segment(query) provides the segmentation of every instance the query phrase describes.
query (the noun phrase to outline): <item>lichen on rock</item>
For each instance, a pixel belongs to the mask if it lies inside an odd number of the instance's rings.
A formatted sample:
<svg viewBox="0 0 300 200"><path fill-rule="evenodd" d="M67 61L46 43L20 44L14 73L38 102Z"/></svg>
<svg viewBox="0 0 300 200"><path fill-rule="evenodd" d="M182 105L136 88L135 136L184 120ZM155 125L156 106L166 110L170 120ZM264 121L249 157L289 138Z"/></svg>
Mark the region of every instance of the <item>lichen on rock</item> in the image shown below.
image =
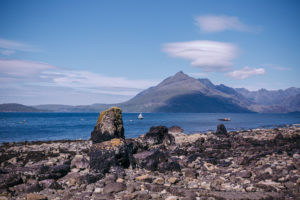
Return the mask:
<svg viewBox="0 0 300 200"><path fill-rule="evenodd" d="M95 127L94 128L93 132L91 134L91 140L95 143L99 143L105 141L107 141L114 138L125 138L124 135L124 130L122 116L122 112L120 108L116 107L112 107L100 113Z"/></svg>

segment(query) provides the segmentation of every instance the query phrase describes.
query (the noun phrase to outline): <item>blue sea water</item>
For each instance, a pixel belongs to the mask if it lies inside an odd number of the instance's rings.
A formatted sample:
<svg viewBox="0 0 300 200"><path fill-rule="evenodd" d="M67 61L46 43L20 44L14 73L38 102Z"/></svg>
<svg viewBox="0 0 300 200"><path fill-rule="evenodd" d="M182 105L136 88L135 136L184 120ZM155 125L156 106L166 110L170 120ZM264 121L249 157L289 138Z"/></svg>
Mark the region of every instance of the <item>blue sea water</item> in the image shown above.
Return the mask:
<svg viewBox="0 0 300 200"><path fill-rule="evenodd" d="M138 113L123 113L123 118L126 138L135 138L147 132L151 126L164 125L168 127L175 125L182 127L185 133L205 132L209 130L215 131L217 124L224 123L228 130L236 130L256 128L270 128L300 123L300 114L268 114L246 113L230 113L226 114L222 113L143 113L144 119L140 120L137 119ZM5 142L35 141L40 140L83 139L88 139L96 123L99 113L0 113L0 143ZM228 122L221 122L217 119L226 117L230 117L232 121Z"/></svg>

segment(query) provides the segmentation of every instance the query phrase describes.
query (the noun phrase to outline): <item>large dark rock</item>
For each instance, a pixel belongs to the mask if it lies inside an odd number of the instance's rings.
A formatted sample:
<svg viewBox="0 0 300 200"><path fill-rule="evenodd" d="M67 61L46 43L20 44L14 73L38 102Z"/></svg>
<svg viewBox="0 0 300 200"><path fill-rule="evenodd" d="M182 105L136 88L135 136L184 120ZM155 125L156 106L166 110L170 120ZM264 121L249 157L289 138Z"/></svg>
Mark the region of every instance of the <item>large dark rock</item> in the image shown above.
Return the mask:
<svg viewBox="0 0 300 200"><path fill-rule="evenodd" d="M165 153L158 150L154 150L150 151L145 151L140 153L134 154L134 156L136 163L140 168L144 168L152 171L156 171L156 170L161 172L170 171L179 171L181 170L180 166L176 160L170 157Z"/></svg>
<svg viewBox="0 0 300 200"><path fill-rule="evenodd" d="M227 130L225 126L223 125L225 124L219 124L217 127L216 133L214 134L218 135L222 135L227 136Z"/></svg>
<svg viewBox="0 0 300 200"><path fill-rule="evenodd" d="M145 135L143 139L143 141L149 145L150 146L161 144L170 145L175 143L175 137L168 133L168 128L164 126L157 126L155 127L151 127L150 129Z"/></svg>
<svg viewBox="0 0 300 200"><path fill-rule="evenodd" d="M113 139L108 141L106 141L101 143L93 144L90 151L90 167L96 171L102 173L107 173L111 167L118 166L125 168L128 168L131 163L134 167L134 164L131 152L126 143L124 139L116 138Z"/></svg>
<svg viewBox="0 0 300 200"><path fill-rule="evenodd" d="M100 113L99 117L98 118L96 126L95 126L93 131L91 134L91 140L95 143L99 143L101 142L110 140L114 138L125 138L124 135L124 130L122 116L122 112L120 108L116 107L113 107Z"/></svg>

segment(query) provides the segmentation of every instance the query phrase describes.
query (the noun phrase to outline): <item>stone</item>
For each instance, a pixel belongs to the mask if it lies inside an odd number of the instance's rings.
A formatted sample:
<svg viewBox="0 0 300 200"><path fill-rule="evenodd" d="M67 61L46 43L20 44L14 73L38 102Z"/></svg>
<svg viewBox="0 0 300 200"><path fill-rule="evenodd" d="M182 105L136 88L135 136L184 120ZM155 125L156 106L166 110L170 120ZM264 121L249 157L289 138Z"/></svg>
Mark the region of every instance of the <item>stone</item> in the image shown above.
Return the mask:
<svg viewBox="0 0 300 200"><path fill-rule="evenodd" d="M162 144L166 145L170 145L175 143L175 137L168 133L168 128L164 126L157 126L155 127L151 127L150 129L145 135L143 139L143 143L144 142L150 147L154 145Z"/></svg>
<svg viewBox="0 0 300 200"><path fill-rule="evenodd" d="M176 196L167 196L169 197L165 198L165 200L178 200L180 198Z"/></svg>
<svg viewBox="0 0 300 200"><path fill-rule="evenodd" d="M75 168L82 169L88 168L89 164L89 161L84 157L82 156L84 155L75 155L75 156L71 162L71 168Z"/></svg>
<svg viewBox="0 0 300 200"><path fill-rule="evenodd" d="M100 143L93 144L90 151L90 167L97 172L102 173L108 173L111 167L119 166L124 168L128 168L131 164L134 166L132 155L126 144L124 139L118 138L114 138L114 139Z"/></svg>
<svg viewBox="0 0 300 200"><path fill-rule="evenodd" d="M252 174L250 171L246 170L243 170L239 172L238 171L237 176L244 178L249 178L253 175Z"/></svg>
<svg viewBox="0 0 300 200"><path fill-rule="evenodd" d="M165 181L164 178L160 177L156 178L153 182L153 183L161 185L163 185Z"/></svg>
<svg viewBox="0 0 300 200"><path fill-rule="evenodd" d="M197 178L197 171L194 169L188 169L184 171L185 176L191 178Z"/></svg>
<svg viewBox="0 0 300 200"><path fill-rule="evenodd" d="M98 143L110 140L114 138L120 138L125 139L124 132L123 122L122 117L122 112L120 108L116 107L112 107L102 112L101 112L99 116L95 127L94 128L93 132L91 134L91 139L93 143Z"/></svg>
<svg viewBox="0 0 300 200"><path fill-rule="evenodd" d="M226 136L227 134L227 130L224 124L219 124L217 127L216 133L214 134L218 135L222 135Z"/></svg>
<svg viewBox="0 0 300 200"><path fill-rule="evenodd" d="M26 195L26 199L29 200L46 200L49 199L45 196L40 194L34 193L30 193Z"/></svg>
<svg viewBox="0 0 300 200"><path fill-rule="evenodd" d="M146 182L152 182L152 178L147 175L143 175L139 176L135 178L137 181Z"/></svg>
<svg viewBox="0 0 300 200"><path fill-rule="evenodd" d="M177 183L178 179L175 177L170 177L168 180L169 183L173 184Z"/></svg>
<svg viewBox="0 0 300 200"><path fill-rule="evenodd" d="M56 181L53 179L46 179L41 181L40 180L39 185L44 189L49 188L51 185L52 184Z"/></svg>
<svg viewBox="0 0 300 200"><path fill-rule="evenodd" d="M126 185L123 183L111 183L107 185L106 185L103 190L104 193L116 193L122 191L126 189Z"/></svg>
<svg viewBox="0 0 300 200"><path fill-rule="evenodd" d="M124 181L124 179L120 178L119 177L116 181L116 182L121 183L125 182Z"/></svg>

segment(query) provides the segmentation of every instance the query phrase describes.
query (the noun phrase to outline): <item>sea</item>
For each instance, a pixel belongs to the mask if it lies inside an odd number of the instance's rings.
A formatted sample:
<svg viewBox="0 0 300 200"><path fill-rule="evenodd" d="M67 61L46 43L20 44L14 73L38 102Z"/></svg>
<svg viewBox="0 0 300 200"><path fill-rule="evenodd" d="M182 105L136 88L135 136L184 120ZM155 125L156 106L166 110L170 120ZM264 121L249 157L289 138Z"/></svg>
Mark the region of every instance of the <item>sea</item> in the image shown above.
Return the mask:
<svg viewBox="0 0 300 200"><path fill-rule="evenodd" d="M259 128L270 128L281 127L294 124L300 124L300 113L282 114L269 114L247 113L143 113L144 119L140 120L137 119L139 113L123 113L123 120L126 138L135 138L145 133L153 126L163 125L169 127L176 125L184 129L184 132L188 134L195 133L201 133L211 131L215 131L218 124L223 123L229 131L245 130ZM54 140L66 140L89 139L92 131L96 123L99 113L55 113L0 113L0 143L7 142L37 141ZM222 118L231 118L231 121L218 121Z"/></svg>

